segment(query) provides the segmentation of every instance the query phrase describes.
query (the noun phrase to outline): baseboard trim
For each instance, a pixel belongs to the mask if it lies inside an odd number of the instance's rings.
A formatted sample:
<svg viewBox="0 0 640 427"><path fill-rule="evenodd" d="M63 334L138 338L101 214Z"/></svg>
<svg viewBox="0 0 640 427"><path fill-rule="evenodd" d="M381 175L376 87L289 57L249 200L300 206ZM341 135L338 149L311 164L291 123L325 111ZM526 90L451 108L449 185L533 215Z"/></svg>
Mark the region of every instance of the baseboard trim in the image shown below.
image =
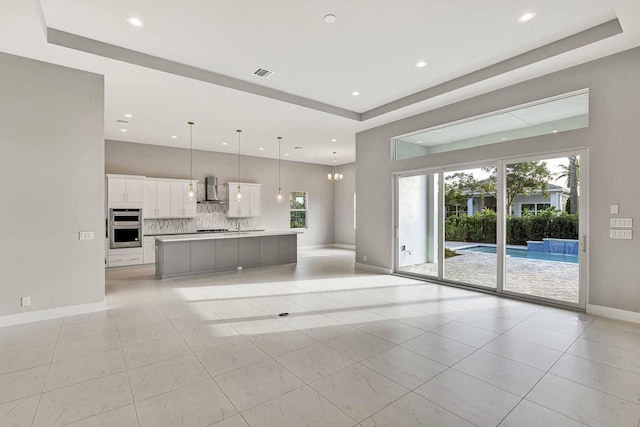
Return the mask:
<svg viewBox="0 0 640 427"><path fill-rule="evenodd" d="M619 320L635 323L640 323L640 313L625 310L602 306L587 304L586 313L614 319Z"/></svg>
<svg viewBox="0 0 640 427"><path fill-rule="evenodd" d="M355 268L358 269L377 273L382 274L392 274L392 269L388 268L382 267L366 264L359 263L355 263Z"/></svg>
<svg viewBox="0 0 640 427"><path fill-rule="evenodd" d="M20 324L53 319L70 316L94 312L106 310L106 301L101 302L75 305L41 310L37 310L29 312L0 316L0 327L16 325Z"/></svg>
<svg viewBox="0 0 640 427"><path fill-rule="evenodd" d="M316 245L300 246L299 245L298 250L305 250L322 249L333 248L333 244L322 244L320 245Z"/></svg>
<svg viewBox="0 0 640 427"><path fill-rule="evenodd" d="M350 250L354 250L356 249L355 245L337 244L334 243L332 246L334 248Z"/></svg>

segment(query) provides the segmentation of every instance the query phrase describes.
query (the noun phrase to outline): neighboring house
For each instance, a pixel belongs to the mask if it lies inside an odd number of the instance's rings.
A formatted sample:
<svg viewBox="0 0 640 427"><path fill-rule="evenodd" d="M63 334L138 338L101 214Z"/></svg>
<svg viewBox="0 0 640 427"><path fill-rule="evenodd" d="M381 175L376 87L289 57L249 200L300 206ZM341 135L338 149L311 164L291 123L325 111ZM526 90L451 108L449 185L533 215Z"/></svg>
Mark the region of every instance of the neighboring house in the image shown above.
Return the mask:
<svg viewBox="0 0 640 427"><path fill-rule="evenodd" d="M553 184L548 184L548 197L538 191L526 196L521 194L514 199L513 213L516 217L520 217L525 210L529 210L532 214L536 214L549 208L554 207L561 211L565 211L566 204L569 197L569 189ZM475 195L469 198L466 205L447 205L447 216L466 214L470 216L485 209L497 211L497 201L495 197L490 196Z"/></svg>

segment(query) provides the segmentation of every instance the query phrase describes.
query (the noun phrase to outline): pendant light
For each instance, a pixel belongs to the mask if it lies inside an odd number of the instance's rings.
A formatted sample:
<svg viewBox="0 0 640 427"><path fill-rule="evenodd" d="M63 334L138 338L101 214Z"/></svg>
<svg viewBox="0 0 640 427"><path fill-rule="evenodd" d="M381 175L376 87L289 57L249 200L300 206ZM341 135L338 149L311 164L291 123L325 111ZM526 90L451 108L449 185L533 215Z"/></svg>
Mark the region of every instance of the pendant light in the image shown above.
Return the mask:
<svg viewBox="0 0 640 427"><path fill-rule="evenodd" d="M343 174L339 174L337 171L335 163L337 162L336 157L337 152L335 150L333 153L333 164L332 173L328 174L328 180L332 182L336 182L343 179Z"/></svg>
<svg viewBox="0 0 640 427"><path fill-rule="evenodd" d="M188 191L187 196L188 201L193 202L196 196L195 191L193 185L193 128L194 122L189 121L188 123L190 127L190 182Z"/></svg>
<svg viewBox="0 0 640 427"><path fill-rule="evenodd" d="M275 198L276 203L282 203L283 199L283 197L281 189L281 143L282 137L277 137L278 141L278 190L276 196L276 200Z"/></svg>
<svg viewBox="0 0 640 427"><path fill-rule="evenodd" d="M238 182L237 189L235 195L235 201L240 202L243 196L240 181L240 156L241 150L240 141L240 137L242 130L237 129L239 130L236 130L238 137Z"/></svg>

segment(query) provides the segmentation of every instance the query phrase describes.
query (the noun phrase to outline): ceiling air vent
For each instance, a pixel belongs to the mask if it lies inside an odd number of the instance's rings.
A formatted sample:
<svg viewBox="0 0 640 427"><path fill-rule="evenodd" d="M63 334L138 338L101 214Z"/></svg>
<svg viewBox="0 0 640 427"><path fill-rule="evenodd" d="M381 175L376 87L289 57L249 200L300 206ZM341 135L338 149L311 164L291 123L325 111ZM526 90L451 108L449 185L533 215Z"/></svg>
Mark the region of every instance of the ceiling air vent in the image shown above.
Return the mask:
<svg viewBox="0 0 640 427"><path fill-rule="evenodd" d="M267 78L271 76L273 73L272 71L262 68L258 68L253 71L253 75L263 78Z"/></svg>
<svg viewBox="0 0 640 427"><path fill-rule="evenodd" d="M117 118L116 123L128 124L129 122L128 120L124 120L118 119Z"/></svg>

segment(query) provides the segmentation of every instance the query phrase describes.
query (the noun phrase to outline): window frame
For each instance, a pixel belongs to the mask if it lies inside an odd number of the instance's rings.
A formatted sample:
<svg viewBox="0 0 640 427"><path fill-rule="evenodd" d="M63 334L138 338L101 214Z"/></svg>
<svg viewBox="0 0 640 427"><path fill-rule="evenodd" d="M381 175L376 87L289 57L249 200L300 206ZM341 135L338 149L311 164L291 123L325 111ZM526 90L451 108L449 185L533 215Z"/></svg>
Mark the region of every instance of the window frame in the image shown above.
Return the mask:
<svg viewBox="0 0 640 427"><path fill-rule="evenodd" d="M309 227L308 221L309 201L309 192L305 191L290 191L289 208L289 229L293 230L308 229ZM291 220L291 212L305 212L304 219L304 227L292 227ZM296 209L292 208L291 204L292 196L297 193L303 193L305 201L304 205L304 209Z"/></svg>

